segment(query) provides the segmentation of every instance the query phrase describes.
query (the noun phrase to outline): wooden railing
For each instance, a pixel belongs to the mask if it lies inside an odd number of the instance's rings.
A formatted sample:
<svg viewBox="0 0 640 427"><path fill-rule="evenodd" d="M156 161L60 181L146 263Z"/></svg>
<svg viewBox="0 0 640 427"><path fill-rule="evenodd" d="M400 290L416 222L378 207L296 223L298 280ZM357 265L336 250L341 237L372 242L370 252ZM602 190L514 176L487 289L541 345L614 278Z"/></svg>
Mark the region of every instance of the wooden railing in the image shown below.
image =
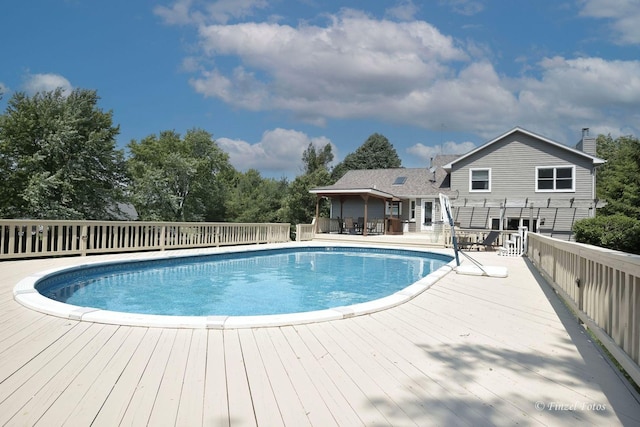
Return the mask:
<svg viewBox="0 0 640 427"><path fill-rule="evenodd" d="M313 240L315 233L314 229L316 225L312 224L296 224L296 241L300 242L301 241L308 241Z"/></svg>
<svg viewBox="0 0 640 427"><path fill-rule="evenodd" d="M640 256L605 249L593 246L558 240L533 233L529 233L527 256L545 278L564 299L581 320L594 334L623 367L636 383L640 383Z"/></svg>
<svg viewBox="0 0 640 427"><path fill-rule="evenodd" d="M0 220L0 259L11 259L33 257L125 252L136 251L207 247L232 245L289 242L290 224L281 224L197 223L190 222L180 223L124 221L60 221L38 220Z"/></svg>

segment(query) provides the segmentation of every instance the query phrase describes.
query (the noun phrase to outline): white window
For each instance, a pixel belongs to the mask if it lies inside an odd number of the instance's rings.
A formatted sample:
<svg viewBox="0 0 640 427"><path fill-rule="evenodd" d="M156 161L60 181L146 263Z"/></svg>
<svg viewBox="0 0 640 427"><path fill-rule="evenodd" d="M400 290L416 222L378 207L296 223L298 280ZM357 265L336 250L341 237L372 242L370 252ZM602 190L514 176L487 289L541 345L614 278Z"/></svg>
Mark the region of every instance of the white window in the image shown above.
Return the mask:
<svg viewBox="0 0 640 427"><path fill-rule="evenodd" d="M533 223L530 223L530 219L522 217L518 218L514 218L508 217L506 223L507 223L506 230L517 230L521 226L527 227L528 231L537 232L538 228L538 219L533 217Z"/></svg>
<svg viewBox="0 0 640 427"><path fill-rule="evenodd" d="M571 192L575 191L575 166L557 166L555 167L536 167L536 192Z"/></svg>
<svg viewBox="0 0 640 427"><path fill-rule="evenodd" d="M388 201L386 204L386 214L387 216L396 217L396 218L401 216L402 212L402 206L401 202L397 201L396 201L389 203Z"/></svg>
<svg viewBox="0 0 640 427"><path fill-rule="evenodd" d="M416 201L415 199L411 199L410 202L410 209L409 218L411 221L415 221L416 207Z"/></svg>
<svg viewBox="0 0 640 427"><path fill-rule="evenodd" d="M469 174L469 192L491 192L491 169L470 169Z"/></svg>

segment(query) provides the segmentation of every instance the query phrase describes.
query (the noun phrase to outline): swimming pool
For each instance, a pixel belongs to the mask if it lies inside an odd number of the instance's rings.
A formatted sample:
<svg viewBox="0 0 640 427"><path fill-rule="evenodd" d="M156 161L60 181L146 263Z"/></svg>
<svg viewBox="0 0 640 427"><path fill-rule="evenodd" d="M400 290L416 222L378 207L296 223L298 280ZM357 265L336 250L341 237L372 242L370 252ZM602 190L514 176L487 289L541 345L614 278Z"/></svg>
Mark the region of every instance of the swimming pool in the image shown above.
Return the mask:
<svg viewBox="0 0 640 427"><path fill-rule="evenodd" d="M82 265L77 267L45 272L21 281L14 290L16 300L27 306L47 313L75 319L106 323L153 326L227 328L284 325L342 318L380 310L406 301L427 288L451 268L442 268L452 260L452 256L419 250L402 250L397 248L333 245L304 245L279 244L157 254L134 260L121 260Z"/></svg>

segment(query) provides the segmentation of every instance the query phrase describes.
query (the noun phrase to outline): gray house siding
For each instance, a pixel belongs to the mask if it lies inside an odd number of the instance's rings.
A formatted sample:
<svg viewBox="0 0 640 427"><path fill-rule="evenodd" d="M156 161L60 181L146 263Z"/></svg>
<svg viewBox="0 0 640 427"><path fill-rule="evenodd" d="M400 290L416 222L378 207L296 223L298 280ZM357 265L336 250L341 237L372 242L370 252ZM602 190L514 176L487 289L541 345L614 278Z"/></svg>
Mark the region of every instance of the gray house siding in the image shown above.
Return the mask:
<svg viewBox="0 0 640 427"><path fill-rule="evenodd" d="M528 226L543 234L566 239L572 238L572 226L575 221L596 215L592 205L594 197L594 172L593 159L544 141L522 132L514 132L453 164L451 171L451 189L456 188L458 195L452 200L455 221L463 228L490 228L499 222L500 214L500 205L504 206L504 220L503 225L504 229L514 228L519 217L519 224ZM560 191L537 191L536 186L538 167L550 168L561 167L573 167L573 189ZM488 169L490 173L490 191L472 191L470 187L470 171L474 169Z"/></svg>
<svg viewBox="0 0 640 427"><path fill-rule="evenodd" d="M477 199L522 199L527 194L530 198L567 200L572 198L579 199L592 199L593 166L591 160L535 139L527 135L519 133L514 133L469 157L460 161L451 172L451 189L458 189L458 198ZM536 167L575 166L575 192L536 192ZM491 171L491 192L471 192L469 186L469 170L489 168Z"/></svg>

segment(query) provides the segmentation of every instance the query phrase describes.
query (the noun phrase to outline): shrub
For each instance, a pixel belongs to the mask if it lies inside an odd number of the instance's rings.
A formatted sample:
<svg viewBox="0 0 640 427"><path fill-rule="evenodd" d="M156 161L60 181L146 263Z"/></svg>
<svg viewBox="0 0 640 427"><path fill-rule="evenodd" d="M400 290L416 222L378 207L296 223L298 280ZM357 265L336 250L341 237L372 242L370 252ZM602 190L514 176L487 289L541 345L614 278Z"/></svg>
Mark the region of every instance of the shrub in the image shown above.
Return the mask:
<svg viewBox="0 0 640 427"><path fill-rule="evenodd" d="M575 222L573 229L576 241L582 243L593 245L634 254L640 254L640 221L620 214L605 216L598 216L594 218L585 219Z"/></svg>

